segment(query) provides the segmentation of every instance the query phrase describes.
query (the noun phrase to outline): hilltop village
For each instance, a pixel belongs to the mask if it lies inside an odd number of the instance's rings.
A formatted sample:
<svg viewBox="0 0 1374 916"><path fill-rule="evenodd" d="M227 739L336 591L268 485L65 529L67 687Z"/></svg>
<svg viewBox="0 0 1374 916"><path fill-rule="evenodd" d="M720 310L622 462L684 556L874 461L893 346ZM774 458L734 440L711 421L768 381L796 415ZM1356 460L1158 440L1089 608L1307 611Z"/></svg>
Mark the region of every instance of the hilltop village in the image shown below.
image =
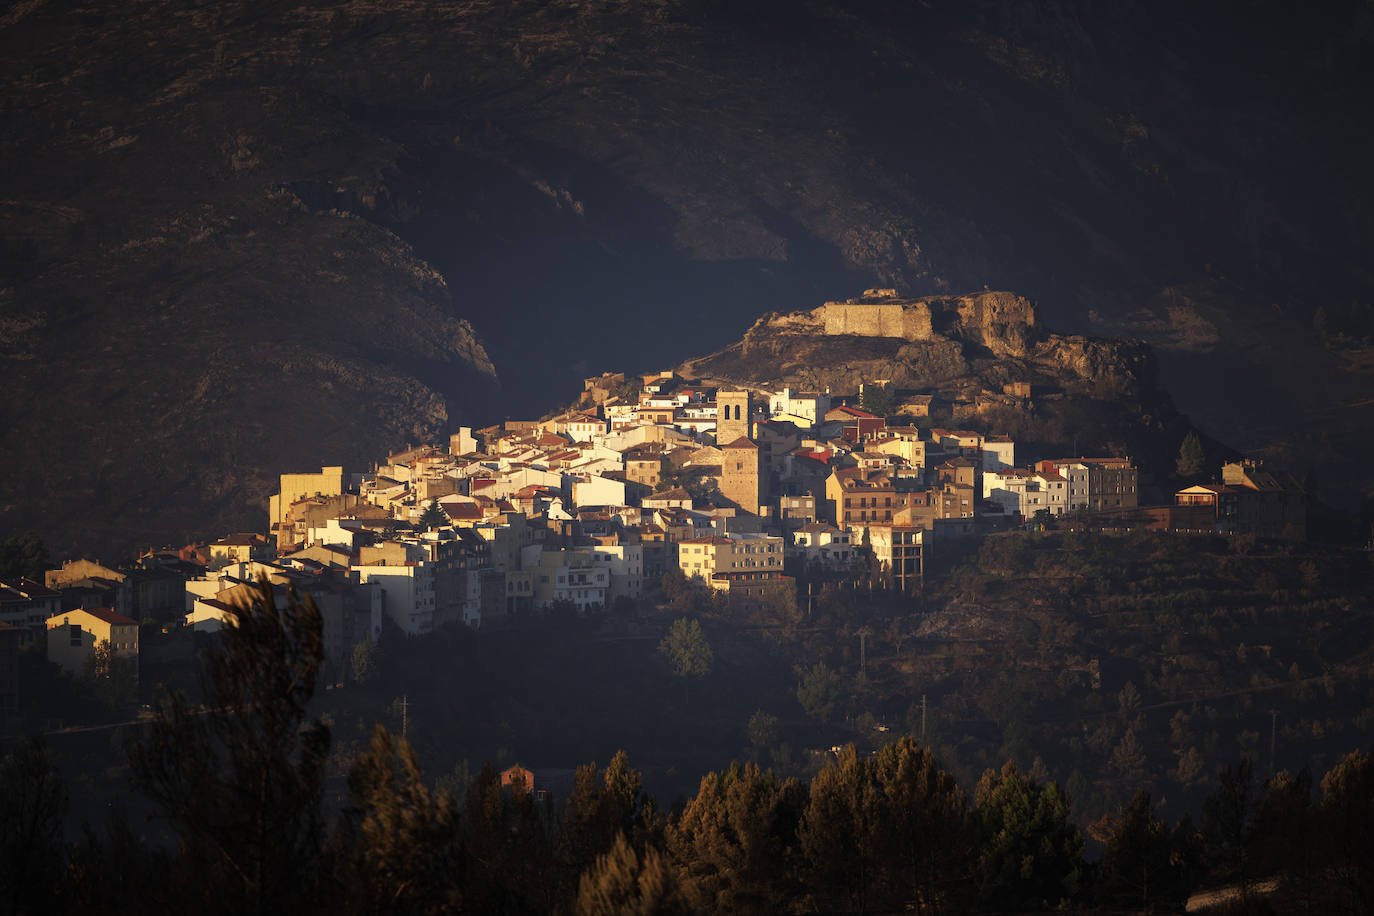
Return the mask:
<svg viewBox="0 0 1374 916"><path fill-rule="evenodd" d="M324 613L328 682L347 681L354 647L383 639L384 620L405 636L421 637L453 622L480 629L535 612L578 613L622 606L656 590L668 572L705 583L730 608L797 599L797 580L857 580L908 593L922 587L930 559L949 544L1064 518L1101 528L1244 532L1271 537L1297 537L1303 527L1303 497L1253 461L1227 464L1221 482L1185 487L1168 505L1141 505L1139 473L1129 456L1056 457L1018 466L1015 441L996 432L934 426L943 409L936 395L896 391L890 381L871 379L854 392L768 390L664 371L634 378L618 372L587 379L577 405L545 418L456 431L446 444L404 448L360 474L339 466L282 474L262 530L174 550L150 550L134 565L117 569L78 559L46 572L44 583L23 579L0 582L8 654L46 628L49 658L74 674L90 666L99 646L129 662L137 682L140 622L159 621L163 633L217 631L261 576L311 595ZM858 305L832 307L825 320L845 322L835 333L906 334L911 328L854 330ZM894 322L891 299L875 307L875 321ZM1010 384L1008 397L1026 397L1025 386Z"/></svg>

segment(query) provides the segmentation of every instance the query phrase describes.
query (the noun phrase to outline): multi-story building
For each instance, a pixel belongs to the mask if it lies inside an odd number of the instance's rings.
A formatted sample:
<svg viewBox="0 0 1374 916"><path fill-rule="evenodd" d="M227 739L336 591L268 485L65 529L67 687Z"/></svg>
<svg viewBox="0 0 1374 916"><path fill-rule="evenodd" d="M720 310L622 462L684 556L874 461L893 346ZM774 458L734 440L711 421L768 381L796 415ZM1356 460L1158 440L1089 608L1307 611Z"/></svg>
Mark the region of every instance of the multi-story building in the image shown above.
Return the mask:
<svg viewBox="0 0 1374 916"><path fill-rule="evenodd" d="M715 588L728 590L728 578L716 579L717 574L760 573L781 572L784 564L784 543L781 537L757 533L733 532L724 535L715 535L684 540L678 543L678 567L688 577L699 576Z"/></svg>
<svg viewBox="0 0 1374 916"><path fill-rule="evenodd" d="M792 553L807 564L830 568L848 566L855 557L854 547L850 532L822 522L811 522L792 532Z"/></svg>
<svg viewBox="0 0 1374 916"><path fill-rule="evenodd" d="M1092 511L1121 508L1133 508L1138 506L1138 471L1128 458L1078 458L1041 461L1035 466L1040 470L1059 474L1066 482L1069 496L1067 506L1068 512L1082 507ZM1085 492L1080 495L1074 491L1081 488Z"/></svg>
<svg viewBox="0 0 1374 916"><path fill-rule="evenodd" d="M139 623L108 608L88 608L61 612L48 619L46 626L48 631L47 650L49 660L57 664L67 673L79 675L102 643L108 643L112 656L132 662L135 679L137 678L139 655Z"/></svg>
<svg viewBox="0 0 1374 916"><path fill-rule="evenodd" d="M769 413L774 417L788 420L803 428L807 428L821 421L831 408L829 393L795 391L789 387L780 392L774 393L769 397Z"/></svg>
<svg viewBox="0 0 1374 916"><path fill-rule="evenodd" d="M1024 518L1030 518L1043 511L1053 516L1064 515L1069 509L1069 482L1063 475L1050 471L1039 471L1024 469L1009 468L996 471L985 471L983 475L983 499L998 503L1006 514L1018 514Z"/></svg>
<svg viewBox="0 0 1374 916"><path fill-rule="evenodd" d="M594 551L589 548L549 549L537 544L523 550L523 562L530 575L534 592L533 607L548 608L557 603L571 603L581 612L607 606L611 584L611 562L599 562Z"/></svg>
<svg viewBox="0 0 1374 916"><path fill-rule="evenodd" d="M26 642L31 641L35 633L43 630L48 619L61 610L61 593L27 578L16 577L0 579L0 622L16 627L21 631L21 638Z"/></svg>
<svg viewBox="0 0 1374 916"><path fill-rule="evenodd" d="M1175 498L1177 505L1209 508L1213 516L1215 529L1229 533L1249 533L1272 538L1299 539L1305 536L1306 522L1306 496L1290 477L1266 470L1258 460L1247 459L1223 465L1223 483L1197 485L1178 491Z"/></svg>
<svg viewBox="0 0 1374 916"><path fill-rule="evenodd" d="M361 583L379 583L383 594L383 613L408 636L424 635L433 631L435 612L435 565L428 561L408 561L403 564L357 565L352 568Z"/></svg>
<svg viewBox="0 0 1374 916"><path fill-rule="evenodd" d="M833 511L836 524L843 528L861 527L868 524L891 524L895 512L910 505L922 491L917 478L896 476L883 471L866 471L861 468L834 469L826 482L826 499Z"/></svg>

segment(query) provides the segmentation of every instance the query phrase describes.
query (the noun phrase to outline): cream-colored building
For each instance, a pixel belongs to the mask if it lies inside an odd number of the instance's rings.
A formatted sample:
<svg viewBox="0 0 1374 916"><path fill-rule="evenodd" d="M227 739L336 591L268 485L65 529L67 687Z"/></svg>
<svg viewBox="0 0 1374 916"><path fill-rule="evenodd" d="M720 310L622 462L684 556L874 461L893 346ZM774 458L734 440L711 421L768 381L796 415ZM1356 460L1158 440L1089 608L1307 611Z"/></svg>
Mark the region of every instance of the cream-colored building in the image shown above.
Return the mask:
<svg viewBox="0 0 1374 916"><path fill-rule="evenodd" d="M136 677L139 657L139 628L137 622L108 608L89 608L58 613L47 620L47 652L49 660L57 664L67 673L81 674L88 659L92 657L98 645L108 641L114 657L132 660Z"/></svg>
<svg viewBox="0 0 1374 916"><path fill-rule="evenodd" d="M686 577L699 576L714 588L728 590L729 582L713 578L718 573L764 572L781 572L784 564L784 543L781 537L756 533L733 532L723 536L719 535L683 540L678 545L678 566Z"/></svg>
<svg viewBox="0 0 1374 916"><path fill-rule="evenodd" d="M286 474L280 475L280 489L278 493L271 496L269 503L269 523L274 529L285 521L287 511L292 504L298 500L309 496L330 496L341 495L344 490L344 470L342 466L326 466L318 473Z"/></svg>

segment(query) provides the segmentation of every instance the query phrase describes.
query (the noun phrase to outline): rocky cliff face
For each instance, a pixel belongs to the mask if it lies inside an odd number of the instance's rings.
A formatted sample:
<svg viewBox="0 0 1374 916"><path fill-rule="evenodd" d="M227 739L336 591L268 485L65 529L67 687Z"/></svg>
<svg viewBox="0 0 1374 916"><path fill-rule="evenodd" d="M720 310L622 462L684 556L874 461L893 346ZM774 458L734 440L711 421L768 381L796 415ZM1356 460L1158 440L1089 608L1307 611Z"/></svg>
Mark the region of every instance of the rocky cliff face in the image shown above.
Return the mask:
<svg viewBox="0 0 1374 916"><path fill-rule="evenodd" d="M684 363L676 370L685 376L762 387L785 386L853 395L862 383L888 379L896 389L936 394L950 406L949 421L967 420L989 430L1010 432L1042 449L1068 451L1074 447L1129 453L1165 472L1170 439L1184 422L1160 385L1157 358L1148 344L1138 340L1093 338L1055 333L1041 324L1034 304L1011 292L990 291L955 297L896 298L866 296L841 303L848 310L896 308L927 317L931 330L905 337L880 333L839 333L831 315L835 302L813 310L764 316L736 343L712 355ZM1006 389L1013 381L1031 385L1031 398L1011 396ZM846 330L864 327L862 320L846 314ZM884 330L876 312L869 325ZM889 316L886 327L900 326Z"/></svg>
<svg viewBox="0 0 1374 916"><path fill-rule="evenodd" d="M1071 388L1085 396L1105 400L1155 395L1159 383L1157 363L1148 345L1136 340L1106 340L1051 332L1039 324L1036 307L1027 299L1010 292L992 291L953 297L898 298L893 294L828 303L810 311L765 315L735 344L711 356L684 363L681 370L689 376L714 375L769 384L798 383L814 387L817 378L833 378L838 393L852 393L862 379L890 379L901 387L935 387L967 378L971 373L1017 374L1037 384ZM903 323L893 312L907 313L917 320ZM834 318L837 310L845 312L841 321Z"/></svg>

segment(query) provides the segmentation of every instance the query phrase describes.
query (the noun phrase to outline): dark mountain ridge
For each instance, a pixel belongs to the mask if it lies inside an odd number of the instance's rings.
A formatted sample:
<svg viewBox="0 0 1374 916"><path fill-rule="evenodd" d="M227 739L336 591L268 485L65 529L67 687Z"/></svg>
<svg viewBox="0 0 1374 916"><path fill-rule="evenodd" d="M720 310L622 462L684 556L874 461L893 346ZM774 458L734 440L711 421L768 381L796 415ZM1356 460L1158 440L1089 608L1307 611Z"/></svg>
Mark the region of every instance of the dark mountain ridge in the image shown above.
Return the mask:
<svg viewBox="0 0 1374 916"><path fill-rule="evenodd" d="M877 284L928 296L986 287L1014 290L1041 303L1048 323L1071 332L1142 336L1158 348L1164 381L1183 410L1220 438L1319 472L1328 484L1366 487L1371 371L1371 127L1374 13L1354 0L1311 11L1263 1L1233 5L988 2L832 4L380 2L67 4L29 0L0 13L0 380L4 387L0 529L39 528L63 551L121 546L258 526L276 473L341 462L356 467L391 445L436 436L452 425L540 411L606 366L654 368L727 345L764 312L800 308Z"/></svg>

